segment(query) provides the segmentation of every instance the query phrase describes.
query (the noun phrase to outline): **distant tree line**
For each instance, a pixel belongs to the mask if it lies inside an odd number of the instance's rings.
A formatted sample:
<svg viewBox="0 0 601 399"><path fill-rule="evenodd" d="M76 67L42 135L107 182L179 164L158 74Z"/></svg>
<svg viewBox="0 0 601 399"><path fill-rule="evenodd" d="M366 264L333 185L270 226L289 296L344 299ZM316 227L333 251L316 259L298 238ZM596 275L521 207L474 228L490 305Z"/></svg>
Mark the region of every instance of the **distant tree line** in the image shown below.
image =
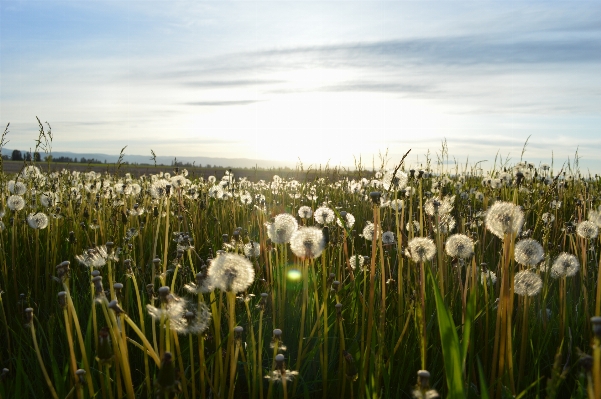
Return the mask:
<svg viewBox="0 0 601 399"><path fill-rule="evenodd" d="M41 156L39 152L33 152L35 153L27 152L23 153L19 150L16 149L12 151L10 158L9 156L3 154L2 158L7 160L9 159L15 161L29 161L40 162L42 161ZM86 164L91 163L95 164L103 162L97 159L93 158L88 158L82 157L79 159L76 157L73 158L64 156L56 157L49 155L44 158L44 161L56 162L69 163L84 163ZM106 163L105 159L104 163Z"/></svg>

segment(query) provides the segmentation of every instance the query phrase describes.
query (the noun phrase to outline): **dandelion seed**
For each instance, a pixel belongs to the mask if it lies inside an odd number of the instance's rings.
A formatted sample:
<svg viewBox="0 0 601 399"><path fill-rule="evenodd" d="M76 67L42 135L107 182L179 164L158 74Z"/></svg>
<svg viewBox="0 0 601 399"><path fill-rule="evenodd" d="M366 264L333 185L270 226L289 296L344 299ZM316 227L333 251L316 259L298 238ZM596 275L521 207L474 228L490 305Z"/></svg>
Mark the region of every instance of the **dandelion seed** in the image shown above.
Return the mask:
<svg viewBox="0 0 601 399"><path fill-rule="evenodd" d="M7 203L7 207L13 211L18 211L22 210L25 206L25 201L21 196L15 195L11 195L7 200L6 205Z"/></svg>
<svg viewBox="0 0 601 399"><path fill-rule="evenodd" d="M541 262L544 258L544 251L542 247L536 240L532 239L525 239L518 242L515 246L514 255L515 261L519 264L526 266L535 266Z"/></svg>
<svg viewBox="0 0 601 399"><path fill-rule="evenodd" d="M553 264L551 268L551 277L556 278L566 277L570 277L576 275L580 268L578 260L575 255L569 254L564 252L559 255Z"/></svg>
<svg viewBox="0 0 601 399"><path fill-rule="evenodd" d="M246 257L234 254L229 253L225 254L221 254L211 261L208 270L208 275L211 281L211 285L223 291L230 291L236 293L244 291L252 284L255 275L253 265Z"/></svg>
<svg viewBox="0 0 601 399"><path fill-rule="evenodd" d="M493 272L489 270L485 270L487 271L481 271L480 278L480 283L484 285L485 281L492 285L496 284L497 278L496 273Z"/></svg>
<svg viewBox="0 0 601 399"><path fill-rule="evenodd" d="M485 220L487 229L499 238L503 239L505 234L511 234L518 235L524 222L524 216L520 207L508 202L496 202L487 212Z"/></svg>
<svg viewBox="0 0 601 399"><path fill-rule="evenodd" d="M408 246L406 250L406 255L411 258L414 262L418 263L428 261L432 259L436 253L436 247L432 239L422 237L414 238L408 242Z"/></svg>
<svg viewBox="0 0 601 399"><path fill-rule="evenodd" d="M313 213L312 209L308 206L301 206L298 211L299 218L306 219L312 218L311 217Z"/></svg>
<svg viewBox="0 0 601 399"><path fill-rule="evenodd" d="M291 238L293 233L298 229L298 224L296 220L292 215L288 214L281 214L276 216L273 223L266 223L267 233L272 242L277 244L281 244L289 242Z"/></svg>
<svg viewBox="0 0 601 399"><path fill-rule="evenodd" d="M576 228L576 233L581 237L587 239L593 239L597 237L599 228L598 229L597 225L592 222L587 220L588 221L583 221L578 224Z"/></svg>
<svg viewBox="0 0 601 399"><path fill-rule="evenodd" d="M382 244L385 245L390 245L395 243L394 233L390 231L386 231L388 232L384 232L382 236Z"/></svg>
<svg viewBox="0 0 601 399"><path fill-rule="evenodd" d="M30 213L27 217L27 221L30 227L34 229L40 229L38 230L45 229L48 225L48 220L49 222L48 216L43 213L39 212L35 213Z"/></svg>
<svg viewBox="0 0 601 399"><path fill-rule="evenodd" d="M314 227L302 227L295 231L290 240L290 247L293 253L300 258L304 259L308 258L311 259L319 256L325 247L325 240L324 235L321 229Z"/></svg>
<svg viewBox="0 0 601 399"><path fill-rule="evenodd" d="M537 295L540 291L542 287L543 283L541 278L539 275L528 270L517 272L514 277L514 292L519 295L524 296L533 296Z"/></svg>
<svg viewBox="0 0 601 399"><path fill-rule="evenodd" d="M351 214L346 212L341 212L341 218L336 218L336 222L339 227L350 229L354 226L355 221L355 217Z"/></svg>
<svg viewBox="0 0 601 399"><path fill-rule="evenodd" d="M552 214L547 212L542 214L541 219L545 224L550 224L554 222L555 220L555 216Z"/></svg>
<svg viewBox="0 0 601 399"><path fill-rule="evenodd" d="M246 257L251 258L255 258L259 257L260 253L260 243L252 241L244 245L244 253Z"/></svg>
<svg viewBox="0 0 601 399"><path fill-rule="evenodd" d="M314 218L316 222L320 224L325 225L331 224L334 220L335 218L335 214L333 210L327 207L323 206L318 208L317 208L314 214Z"/></svg>
<svg viewBox="0 0 601 399"><path fill-rule="evenodd" d="M471 257L474 253L474 245L473 240L469 237L465 235L461 234L454 234L447 239L445 246L446 253L450 256L462 259L467 259Z"/></svg>
<svg viewBox="0 0 601 399"><path fill-rule="evenodd" d="M349 262L352 269L362 268L362 267L364 263L364 257L361 255L354 255L349 258Z"/></svg>
<svg viewBox="0 0 601 399"><path fill-rule="evenodd" d="M378 231L375 235L375 228L373 223L371 222L367 222L367 224L364 228L361 235L360 236L369 241L371 241L375 238L377 240L379 236L382 232L381 228L378 225Z"/></svg>

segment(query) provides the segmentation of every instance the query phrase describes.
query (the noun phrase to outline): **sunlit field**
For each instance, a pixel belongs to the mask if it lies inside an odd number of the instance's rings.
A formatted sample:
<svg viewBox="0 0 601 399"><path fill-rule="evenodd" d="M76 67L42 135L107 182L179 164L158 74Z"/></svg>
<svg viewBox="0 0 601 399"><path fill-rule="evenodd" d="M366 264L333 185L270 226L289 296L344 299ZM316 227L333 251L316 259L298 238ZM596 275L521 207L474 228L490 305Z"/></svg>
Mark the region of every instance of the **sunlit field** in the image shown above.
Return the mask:
<svg viewBox="0 0 601 399"><path fill-rule="evenodd" d="M0 358L2 398L363 398L601 398L601 275L600 270L601 178L580 173L576 165L535 165L523 160L498 164L486 172L477 166L449 164L439 157L411 167L405 160L346 169L297 170L294 176L276 175L261 181L229 173L192 177L184 167L135 177L115 167L102 173L70 170L49 171L49 164L25 162L19 173L1 173L0 272Z"/></svg>

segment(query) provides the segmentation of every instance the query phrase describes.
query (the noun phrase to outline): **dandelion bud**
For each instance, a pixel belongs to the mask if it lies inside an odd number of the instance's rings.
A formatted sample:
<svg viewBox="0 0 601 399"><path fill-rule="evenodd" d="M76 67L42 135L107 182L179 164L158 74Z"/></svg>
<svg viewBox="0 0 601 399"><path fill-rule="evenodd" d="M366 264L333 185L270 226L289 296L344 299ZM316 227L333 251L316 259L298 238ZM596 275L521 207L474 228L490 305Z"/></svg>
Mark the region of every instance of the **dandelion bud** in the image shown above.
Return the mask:
<svg viewBox="0 0 601 399"><path fill-rule="evenodd" d="M340 319L342 310L343 305L341 303L337 303L335 306L336 311L338 319L339 317Z"/></svg>
<svg viewBox="0 0 601 399"><path fill-rule="evenodd" d="M156 267L161 263L161 259L159 258L154 258L153 261L154 266Z"/></svg>
<svg viewBox="0 0 601 399"><path fill-rule="evenodd" d="M69 236L68 240L70 243L74 243L76 242L75 233L72 231L69 232Z"/></svg>
<svg viewBox="0 0 601 399"><path fill-rule="evenodd" d="M113 359L113 349L109 333L109 329L106 327L102 327L98 334L98 351L97 360L102 364L110 363Z"/></svg>
<svg viewBox="0 0 601 399"><path fill-rule="evenodd" d="M108 305L109 309L113 310L117 315L120 315L122 313L124 313L124 310L119 305L117 300L111 300Z"/></svg>
<svg viewBox="0 0 601 399"><path fill-rule="evenodd" d="M170 195L171 185L169 184L168 183L165 187L166 195L168 196Z"/></svg>
<svg viewBox="0 0 601 399"><path fill-rule="evenodd" d="M33 320L33 308L29 308L31 307L25 309L25 313L26 323L29 325Z"/></svg>
<svg viewBox="0 0 601 399"><path fill-rule="evenodd" d="M380 200L381 194L380 192L371 192L370 195L371 200L374 205L378 205L380 204Z"/></svg>
<svg viewBox="0 0 601 399"><path fill-rule="evenodd" d="M228 234L222 234L222 241L225 243L227 243L229 239L229 238Z"/></svg>
<svg viewBox="0 0 601 399"><path fill-rule="evenodd" d="M415 171L416 170L413 169L409 170L410 174L410 177L413 178L415 177Z"/></svg>
<svg viewBox="0 0 601 399"><path fill-rule="evenodd" d="M274 329L273 332L274 339L280 339L282 335L282 330L280 329Z"/></svg>
<svg viewBox="0 0 601 399"><path fill-rule="evenodd" d="M155 218L159 216L159 212L157 207L155 206L153 209L153 215Z"/></svg>
<svg viewBox="0 0 601 399"><path fill-rule="evenodd" d="M114 283L113 287L117 296L120 296L123 288L124 287L122 283L117 283L119 282L115 283Z"/></svg>
<svg viewBox="0 0 601 399"><path fill-rule="evenodd" d="M335 274L334 273L330 273L328 278L327 281L328 284L332 282L335 278Z"/></svg>
<svg viewBox="0 0 601 399"><path fill-rule="evenodd" d="M601 338L601 317L597 316L591 318L592 328L593 332L597 338Z"/></svg>
<svg viewBox="0 0 601 399"><path fill-rule="evenodd" d="M237 340L241 340L242 335L243 331L243 327L239 326L236 326L234 329L235 339Z"/></svg>
<svg viewBox="0 0 601 399"><path fill-rule="evenodd" d="M0 382L4 381L8 376L8 375L10 372L8 368L3 368L1 373L0 376Z"/></svg>
<svg viewBox="0 0 601 399"><path fill-rule="evenodd" d="M70 262L68 261L64 261L57 265L56 268L57 277L62 281L69 276L69 268Z"/></svg>
<svg viewBox="0 0 601 399"><path fill-rule="evenodd" d="M114 242L110 241L109 241L105 244L106 246L108 251L110 251L114 245Z"/></svg>
<svg viewBox="0 0 601 399"><path fill-rule="evenodd" d="M92 278L92 283L94 284L95 290L95 294L96 296L100 296L104 294L104 291L102 281L102 277L100 276L96 276Z"/></svg>
<svg viewBox="0 0 601 399"><path fill-rule="evenodd" d="M175 375L175 367L173 363L173 358L170 352L165 352L161 360L161 364L160 369L158 375L157 383L163 393L167 393L171 392L174 388L176 384Z"/></svg>
<svg viewBox="0 0 601 399"><path fill-rule="evenodd" d="M78 369L75 373L78 378L78 382L81 384L84 384L85 382L85 377L86 371L83 369Z"/></svg>
<svg viewBox="0 0 601 399"><path fill-rule="evenodd" d="M517 172L516 175L516 183L518 187L520 186L523 180L524 176L525 175L521 172Z"/></svg>
<svg viewBox="0 0 601 399"><path fill-rule="evenodd" d="M585 372L590 373L593 367L593 357L589 355L585 354L582 354L579 360L579 365L583 368Z"/></svg>
<svg viewBox="0 0 601 399"><path fill-rule="evenodd" d="M322 231L324 243L326 246L330 241L329 232L329 228L328 226L324 226L322 229Z"/></svg>
<svg viewBox="0 0 601 399"><path fill-rule="evenodd" d="M333 291L337 292L340 286L340 281L335 280L335 281L332 282L332 288L331 286L332 291Z"/></svg>
<svg viewBox="0 0 601 399"><path fill-rule="evenodd" d="M170 288L167 286L163 286L158 289L159 298L160 296L161 300L166 302L167 300L167 298L170 293Z"/></svg>
<svg viewBox="0 0 601 399"><path fill-rule="evenodd" d="M417 373L418 378L417 383L418 388L421 389L427 389L429 388L429 384L430 374L427 370L419 370Z"/></svg>
<svg viewBox="0 0 601 399"><path fill-rule="evenodd" d="M280 370L281 371L285 370L284 364L285 358L286 357L282 354L279 354L275 356L276 365L276 369Z"/></svg>
<svg viewBox="0 0 601 399"><path fill-rule="evenodd" d="M67 305L67 297L66 299L67 293L64 291L62 291L58 293L58 301L60 306L64 309Z"/></svg>

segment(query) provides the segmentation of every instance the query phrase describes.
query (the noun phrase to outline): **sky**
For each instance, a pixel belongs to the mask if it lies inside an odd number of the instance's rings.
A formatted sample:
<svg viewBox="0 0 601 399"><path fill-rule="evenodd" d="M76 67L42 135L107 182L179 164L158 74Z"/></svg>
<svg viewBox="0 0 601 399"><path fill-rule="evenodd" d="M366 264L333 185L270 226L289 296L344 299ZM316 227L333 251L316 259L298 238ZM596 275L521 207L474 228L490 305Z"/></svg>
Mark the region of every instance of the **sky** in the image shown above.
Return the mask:
<svg viewBox="0 0 601 399"><path fill-rule="evenodd" d="M274 1L92 1L0 1L0 127L10 123L7 148L33 149L38 129L36 116L52 125L54 150L116 154L127 144L126 153L144 155L153 150L157 155L244 158L349 166L359 161L370 166L384 158L393 166L409 149L408 164L425 164L428 154L434 164L446 139L449 163L477 163L491 169L496 160L553 164L555 170L578 157L581 171L601 172L601 1L588 1Z"/></svg>

